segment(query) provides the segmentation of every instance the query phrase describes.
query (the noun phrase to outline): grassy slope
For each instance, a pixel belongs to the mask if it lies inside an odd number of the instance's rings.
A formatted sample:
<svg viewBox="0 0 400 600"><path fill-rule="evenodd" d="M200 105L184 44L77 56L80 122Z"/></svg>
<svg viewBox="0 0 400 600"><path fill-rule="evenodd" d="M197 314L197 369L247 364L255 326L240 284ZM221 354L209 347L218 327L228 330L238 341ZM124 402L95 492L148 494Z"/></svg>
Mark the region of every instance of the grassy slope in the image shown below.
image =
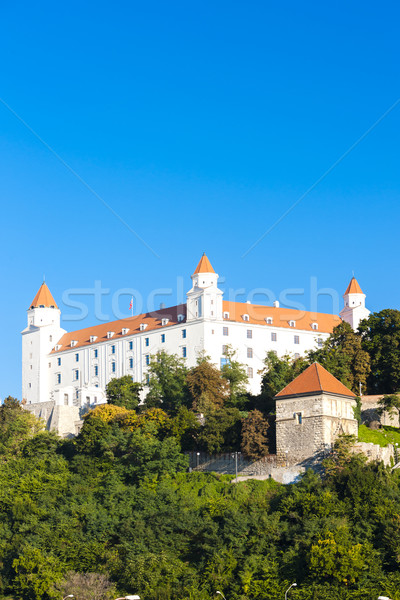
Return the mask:
<svg viewBox="0 0 400 600"><path fill-rule="evenodd" d="M373 443L385 447L389 444L395 444L396 442L400 445L400 429L394 427L386 426L383 427L383 430L372 430L363 424L359 426L358 438L360 442L364 442Z"/></svg>

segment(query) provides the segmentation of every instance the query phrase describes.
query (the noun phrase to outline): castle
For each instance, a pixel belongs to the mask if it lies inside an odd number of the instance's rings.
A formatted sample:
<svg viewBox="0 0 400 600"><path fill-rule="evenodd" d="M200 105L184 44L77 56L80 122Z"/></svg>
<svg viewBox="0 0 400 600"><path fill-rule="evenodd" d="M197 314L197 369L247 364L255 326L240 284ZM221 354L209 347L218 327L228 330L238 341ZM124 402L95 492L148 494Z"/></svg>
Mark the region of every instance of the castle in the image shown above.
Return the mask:
<svg viewBox="0 0 400 600"><path fill-rule="evenodd" d="M218 287L218 276L204 253L191 277L192 285L184 304L101 324L68 333L60 325L61 313L47 285L43 283L29 307L27 327L22 331L22 396L26 404L38 415L47 419L46 409L67 415L69 406L78 420L80 410L105 402L105 388L110 379L128 375L135 381L146 383L146 374L151 355L163 350L182 357L189 367L194 366L199 355L203 352L216 364L222 366L227 360L226 353L229 346L237 351L237 360L246 366L250 391L256 395L260 390L261 378L260 374L267 351L273 350L280 356L287 354L298 357L310 350L320 347L336 325L343 319L356 329L361 319L366 318L370 312L365 308L365 296L354 276L344 294L344 307L339 315L315 313L279 307L279 303L269 306L227 301Z"/></svg>

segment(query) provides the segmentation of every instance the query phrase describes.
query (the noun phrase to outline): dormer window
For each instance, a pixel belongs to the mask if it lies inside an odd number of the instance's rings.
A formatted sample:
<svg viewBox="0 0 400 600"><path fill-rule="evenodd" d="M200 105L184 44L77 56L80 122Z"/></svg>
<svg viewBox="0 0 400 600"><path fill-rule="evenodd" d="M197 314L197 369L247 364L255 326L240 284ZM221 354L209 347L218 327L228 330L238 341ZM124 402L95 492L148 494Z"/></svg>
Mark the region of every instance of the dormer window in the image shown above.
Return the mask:
<svg viewBox="0 0 400 600"><path fill-rule="evenodd" d="M161 322L162 326L166 326L169 322L169 319L167 318L162 318Z"/></svg>
<svg viewBox="0 0 400 600"><path fill-rule="evenodd" d="M290 320L289 322L289 326L294 328L295 326L296 328L296 322L294 320Z"/></svg>
<svg viewBox="0 0 400 600"><path fill-rule="evenodd" d="M145 323L140 323L139 329L141 330L139 331L143 331L147 328L147 324Z"/></svg>
<svg viewBox="0 0 400 600"><path fill-rule="evenodd" d="M273 322L273 318L271 317L266 317L265 320L267 324L272 325Z"/></svg>
<svg viewBox="0 0 400 600"><path fill-rule="evenodd" d="M129 331L129 329L127 328L122 328L122 335L127 335Z"/></svg>
<svg viewBox="0 0 400 600"><path fill-rule="evenodd" d="M229 312L224 312L224 319L229 319Z"/></svg>
<svg viewBox="0 0 400 600"><path fill-rule="evenodd" d="M107 339L108 339L112 338L115 332L111 331L108 331L107 334Z"/></svg>
<svg viewBox="0 0 400 600"><path fill-rule="evenodd" d="M249 315L247 314L243 314L245 315L242 315L243 320L245 321L249 321Z"/></svg>
<svg viewBox="0 0 400 600"><path fill-rule="evenodd" d="M314 330L318 330L318 323L314 322L311 325L312 329Z"/></svg>
<svg viewBox="0 0 400 600"><path fill-rule="evenodd" d="M91 335L90 338L90 343L92 343L96 341L97 340L97 336L93 335Z"/></svg>
<svg viewBox="0 0 400 600"><path fill-rule="evenodd" d="M71 344L70 342L71 347L72 347L76 346L78 342L76 341L78 340L71 340Z"/></svg>
<svg viewBox="0 0 400 600"><path fill-rule="evenodd" d="M39 305L39 308L45 308L45 306L43 305Z"/></svg>
<svg viewBox="0 0 400 600"><path fill-rule="evenodd" d="M58 343L55 347L56 352L57 351L61 349L61 345L59 344Z"/></svg>
<svg viewBox="0 0 400 600"><path fill-rule="evenodd" d="M184 316L183 314L179 314L177 318L178 322L182 322L184 320Z"/></svg>

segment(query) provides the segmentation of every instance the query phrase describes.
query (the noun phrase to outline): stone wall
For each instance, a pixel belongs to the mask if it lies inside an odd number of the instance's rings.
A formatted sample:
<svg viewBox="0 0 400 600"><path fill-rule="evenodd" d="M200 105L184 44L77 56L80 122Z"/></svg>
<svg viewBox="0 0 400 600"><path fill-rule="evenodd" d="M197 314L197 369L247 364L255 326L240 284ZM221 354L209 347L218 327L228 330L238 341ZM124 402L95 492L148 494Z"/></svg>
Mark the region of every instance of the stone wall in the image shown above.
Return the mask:
<svg viewBox="0 0 400 600"><path fill-rule="evenodd" d="M360 452L364 454L368 457L368 461L372 461L376 460L381 461L387 466L393 466L396 461L397 463L396 456L397 453L392 445L388 445L387 447L382 447L376 444L362 442L358 442L353 449L354 452Z"/></svg>
<svg viewBox="0 0 400 600"><path fill-rule="evenodd" d="M42 419L45 423L46 430L55 431L62 437L72 437L78 434L83 422L80 417L80 411L79 407L62 405L58 405L53 401L25 405L24 408L32 413L38 418Z"/></svg>
<svg viewBox="0 0 400 600"><path fill-rule="evenodd" d="M378 402L384 395L366 395L361 397L361 401L362 405L361 410L361 415L362 423L367 424L373 421L377 421L384 425L396 427L400 427L400 420L399 415L391 415L386 412L380 415L377 410L379 406Z"/></svg>

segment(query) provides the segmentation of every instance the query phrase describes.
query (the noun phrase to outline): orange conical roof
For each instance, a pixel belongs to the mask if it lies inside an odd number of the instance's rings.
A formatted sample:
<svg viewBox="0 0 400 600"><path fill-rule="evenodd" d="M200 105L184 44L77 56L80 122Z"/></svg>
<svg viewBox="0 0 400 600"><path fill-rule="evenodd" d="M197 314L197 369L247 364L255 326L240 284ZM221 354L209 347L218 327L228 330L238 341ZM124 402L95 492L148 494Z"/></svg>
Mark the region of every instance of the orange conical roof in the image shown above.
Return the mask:
<svg viewBox="0 0 400 600"><path fill-rule="evenodd" d="M326 392L355 398L355 394L318 363L315 362L311 365L275 396L277 397L300 395L322 392Z"/></svg>
<svg viewBox="0 0 400 600"><path fill-rule="evenodd" d="M353 276L345 292L345 295L350 294L363 294L362 290L354 276Z"/></svg>
<svg viewBox="0 0 400 600"><path fill-rule="evenodd" d="M47 307L54 308L58 308L54 299L46 283L43 282L29 308Z"/></svg>
<svg viewBox="0 0 400 600"><path fill-rule="evenodd" d="M204 252L193 274L204 273L215 273L215 272L208 258Z"/></svg>

